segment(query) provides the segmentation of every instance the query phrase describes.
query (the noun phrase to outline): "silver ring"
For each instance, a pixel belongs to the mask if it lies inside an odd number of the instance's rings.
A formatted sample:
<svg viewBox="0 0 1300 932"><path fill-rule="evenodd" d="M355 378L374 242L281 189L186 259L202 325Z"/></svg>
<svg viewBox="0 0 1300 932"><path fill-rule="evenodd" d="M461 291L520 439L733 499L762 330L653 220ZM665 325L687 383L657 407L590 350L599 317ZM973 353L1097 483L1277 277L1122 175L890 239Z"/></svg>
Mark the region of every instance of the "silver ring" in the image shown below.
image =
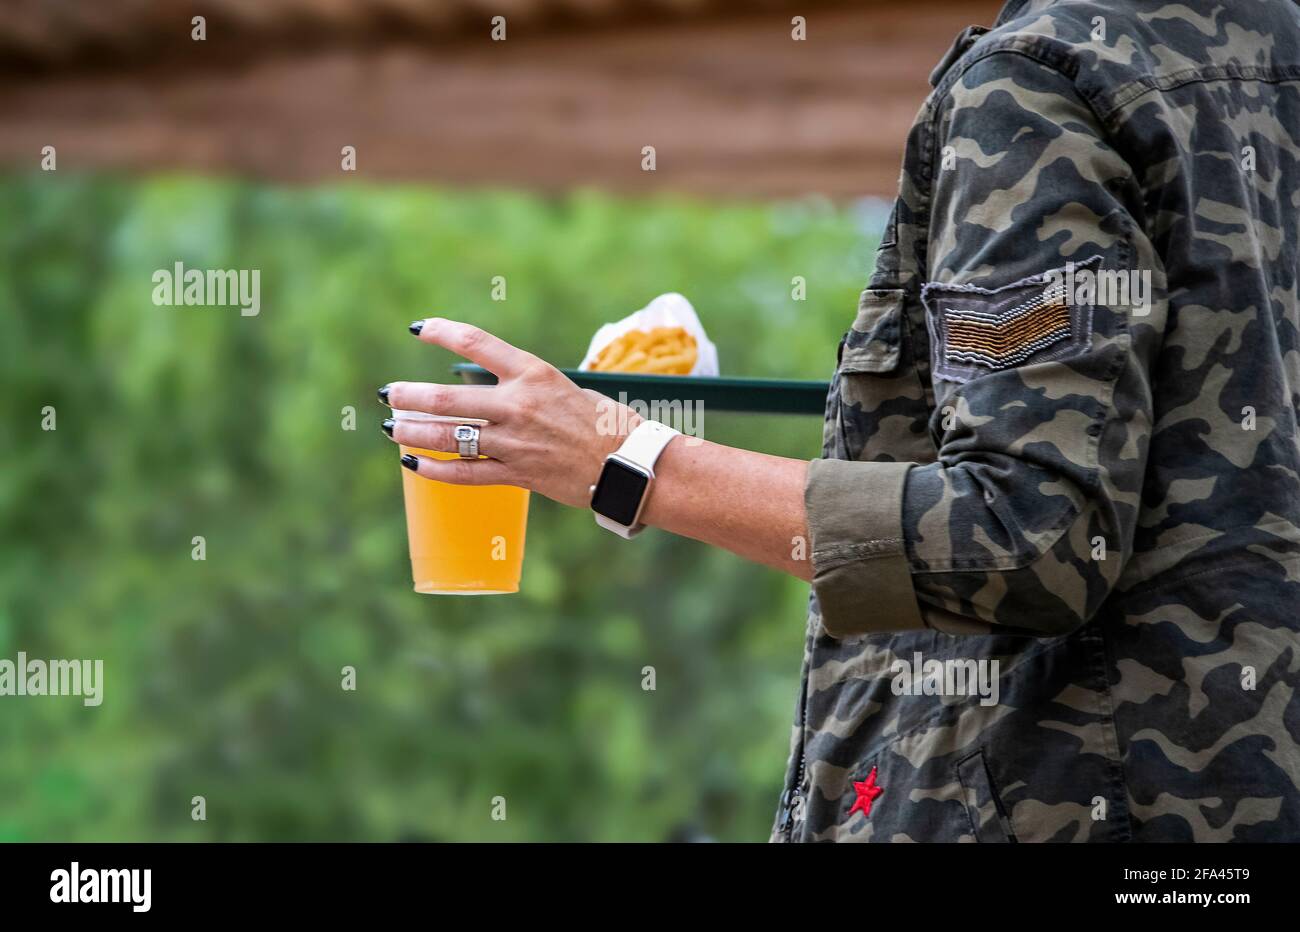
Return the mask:
<svg viewBox="0 0 1300 932"><path fill-rule="evenodd" d="M454 432L454 437L458 446L458 457L465 459L479 459L479 439L480 433L477 427L470 425L456 425Z"/></svg>

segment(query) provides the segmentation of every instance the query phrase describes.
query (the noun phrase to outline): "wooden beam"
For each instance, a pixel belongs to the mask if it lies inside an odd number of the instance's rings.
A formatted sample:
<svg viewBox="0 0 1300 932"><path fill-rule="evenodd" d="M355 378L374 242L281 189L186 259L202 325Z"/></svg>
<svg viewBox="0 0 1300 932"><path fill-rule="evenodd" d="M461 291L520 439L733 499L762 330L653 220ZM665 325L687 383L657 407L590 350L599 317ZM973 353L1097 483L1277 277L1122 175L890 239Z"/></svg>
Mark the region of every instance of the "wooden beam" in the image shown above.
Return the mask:
<svg viewBox="0 0 1300 932"><path fill-rule="evenodd" d="M740 17L666 20L656 25L513 33L504 44L482 37L434 48L415 43L281 55L222 69L217 61L189 69L149 67L92 75L33 75L9 81L0 97L0 165L36 168L42 145L57 146L59 169L183 170L240 174L291 182L393 179L464 185L511 185L553 190L589 185L630 193L677 191L727 196L786 196L816 192L838 197L893 194L905 134L928 89L927 74L962 26L993 19L998 2L944 0L923 5L896 3L809 13L807 42L791 41L788 10ZM357 146L358 173L340 171L340 148ZM642 147L655 146L657 171L641 171Z"/></svg>

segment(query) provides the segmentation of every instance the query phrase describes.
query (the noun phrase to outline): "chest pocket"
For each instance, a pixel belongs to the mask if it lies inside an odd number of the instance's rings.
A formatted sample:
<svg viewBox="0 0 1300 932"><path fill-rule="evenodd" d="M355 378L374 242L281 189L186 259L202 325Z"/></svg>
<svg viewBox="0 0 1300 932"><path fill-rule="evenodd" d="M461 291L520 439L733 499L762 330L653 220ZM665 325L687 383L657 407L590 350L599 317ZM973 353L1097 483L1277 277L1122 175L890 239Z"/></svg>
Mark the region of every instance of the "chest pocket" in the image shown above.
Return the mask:
<svg viewBox="0 0 1300 932"><path fill-rule="evenodd" d="M904 290L870 288L863 290L853 324L841 342L836 379L838 409L827 413L837 419L837 432L827 440L834 440L834 449L827 454L839 459L932 462L936 452L927 430L929 410L907 336L907 295Z"/></svg>

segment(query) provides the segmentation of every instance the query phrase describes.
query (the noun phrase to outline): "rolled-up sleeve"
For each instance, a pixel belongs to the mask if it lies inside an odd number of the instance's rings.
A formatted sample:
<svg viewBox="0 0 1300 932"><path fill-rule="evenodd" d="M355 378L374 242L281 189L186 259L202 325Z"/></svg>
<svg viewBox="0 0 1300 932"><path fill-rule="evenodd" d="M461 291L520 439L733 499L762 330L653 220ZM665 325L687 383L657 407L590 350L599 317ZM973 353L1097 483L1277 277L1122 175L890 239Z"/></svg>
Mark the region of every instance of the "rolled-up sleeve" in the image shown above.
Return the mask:
<svg viewBox="0 0 1300 932"><path fill-rule="evenodd" d="M923 627L906 552L902 520L904 488L911 463L876 463L820 459L811 461L804 493L810 534L814 592L819 603L824 626L837 638L878 631Z"/></svg>

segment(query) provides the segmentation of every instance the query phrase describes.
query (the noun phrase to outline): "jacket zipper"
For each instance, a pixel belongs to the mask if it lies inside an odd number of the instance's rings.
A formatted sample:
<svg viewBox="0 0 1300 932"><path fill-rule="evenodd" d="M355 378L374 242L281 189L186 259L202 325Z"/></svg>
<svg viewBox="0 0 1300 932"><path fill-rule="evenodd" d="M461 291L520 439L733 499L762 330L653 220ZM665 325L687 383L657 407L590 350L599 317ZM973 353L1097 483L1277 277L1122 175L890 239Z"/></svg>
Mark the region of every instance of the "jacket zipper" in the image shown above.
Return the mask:
<svg viewBox="0 0 1300 932"><path fill-rule="evenodd" d="M806 759L801 745L800 760L795 783L788 795L786 815L785 836L787 842L792 842L795 822L794 813L798 807L803 794L802 788L806 764Z"/></svg>
<svg viewBox="0 0 1300 932"><path fill-rule="evenodd" d="M803 785L807 762L805 732L807 710L807 679L805 675L802 685L799 709L800 710L798 726L800 730L799 745L799 761L794 781L783 796L783 807L781 828L786 842L792 842L795 822L794 814L803 795Z"/></svg>

